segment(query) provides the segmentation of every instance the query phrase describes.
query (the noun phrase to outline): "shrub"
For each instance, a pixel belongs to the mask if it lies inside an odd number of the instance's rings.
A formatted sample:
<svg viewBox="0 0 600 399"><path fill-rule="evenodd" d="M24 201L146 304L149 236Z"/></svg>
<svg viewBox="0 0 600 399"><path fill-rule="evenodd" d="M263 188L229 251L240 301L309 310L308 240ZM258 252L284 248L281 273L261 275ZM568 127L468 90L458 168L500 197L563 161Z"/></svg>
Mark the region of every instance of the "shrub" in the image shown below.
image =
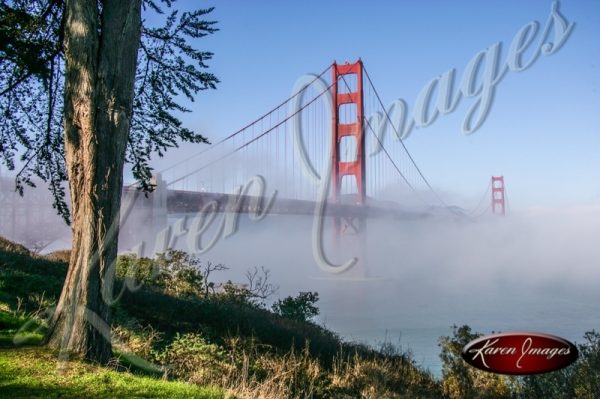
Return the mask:
<svg viewBox="0 0 600 399"><path fill-rule="evenodd" d="M593 399L600 393L600 333L593 330L584 334L585 344L579 345L580 361L574 375L575 396L578 398Z"/></svg>
<svg viewBox="0 0 600 399"><path fill-rule="evenodd" d="M159 363L166 367L168 375L177 378L182 379L199 384L222 383L232 370L232 366L228 362L228 357L226 352L218 346L209 342L199 334L195 333L178 334L178 332L173 341L161 351L154 352L154 359Z"/></svg>
<svg viewBox="0 0 600 399"><path fill-rule="evenodd" d="M146 359L150 358L157 344L161 339L164 334L154 328L150 325L143 326L133 318L128 318L120 325L113 325L111 333L112 333L113 343L120 347L120 349L125 350Z"/></svg>
<svg viewBox="0 0 600 399"><path fill-rule="evenodd" d="M442 383L444 394L451 399L468 398L508 398L512 397L511 390L511 386L514 382L514 378L482 371L476 369L466 364L461 356L461 352L464 346L473 340L481 336L481 334L473 332L469 326L465 325L460 327L453 326L453 337L441 337L439 341L439 345L441 349L440 357L442 361L442 369L443 379Z"/></svg>
<svg viewBox="0 0 600 399"><path fill-rule="evenodd" d="M116 270L116 276L125 279L128 283L130 287L135 287L141 284L152 286L156 284L156 279L159 274L159 265L154 260L147 258L139 258L132 254L118 256Z"/></svg>
<svg viewBox="0 0 600 399"><path fill-rule="evenodd" d="M319 314L319 309L314 305L318 300L318 292L300 292L296 298L289 296L282 300L278 300L273 306L272 308L275 313L280 315L285 318L302 322L305 322L310 320Z"/></svg>
<svg viewBox="0 0 600 399"><path fill-rule="evenodd" d="M158 285L165 289L165 291L179 297L200 296L203 294L202 277L200 270L200 261L196 256L187 254L186 252L177 250L170 250L165 253L158 254L156 261L159 269L158 279Z"/></svg>
<svg viewBox="0 0 600 399"><path fill-rule="evenodd" d="M139 258L134 255L123 255L118 257L116 272L116 276L124 279L129 288L133 290L142 285L160 288L165 292L177 297L203 296L206 292L200 261L197 257L178 250L170 250L165 253L159 254L155 260L147 258Z"/></svg>
<svg viewBox="0 0 600 399"><path fill-rule="evenodd" d="M519 393L519 398L550 398L565 399L569 398L586 399L597 399L600 391L600 334L594 331L584 333L585 343L578 345L579 355L578 361L570 366L560 370L550 373L525 377L521 381Z"/></svg>
<svg viewBox="0 0 600 399"><path fill-rule="evenodd" d="M251 305L252 294L247 287L242 284L238 284L234 283L230 280L229 280L221 286L219 292L217 293L217 297L222 300L227 302L244 305Z"/></svg>
<svg viewBox="0 0 600 399"><path fill-rule="evenodd" d="M468 326L454 327L453 337L440 337L441 355L443 366L443 378L442 383L445 395L449 398L481 398L556 399L597 399L600 391L600 334L594 331L588 332L584 335L585 343L578 345L580 354L579 358L574 364L554 372L535 375L516 377L503 376L478 370L467 365L460 357L460 352L465 344L482 335L477 333L473 333Z"/></svg>

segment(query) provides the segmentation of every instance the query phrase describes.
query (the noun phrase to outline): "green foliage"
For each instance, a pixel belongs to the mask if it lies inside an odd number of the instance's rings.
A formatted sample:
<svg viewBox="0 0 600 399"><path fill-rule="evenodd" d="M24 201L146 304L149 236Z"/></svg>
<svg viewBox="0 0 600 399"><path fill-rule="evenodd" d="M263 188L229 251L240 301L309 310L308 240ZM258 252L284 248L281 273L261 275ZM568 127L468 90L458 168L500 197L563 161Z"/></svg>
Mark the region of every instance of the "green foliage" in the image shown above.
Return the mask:
<svg viewBox="0 0 600 399"><path fill-rule="evenodd" d="M158 255L156 261L159 272L157 279L157 285L162 288L167 292L179 297L202 296L204 292L202 283L203 279L200 269L200 260L194 255L190 255L183 251L169 250L168 252Z"/></svg>
<svg viewBox="0 0 600 399"><path fill-rule="evenodd" d="M160 272L158 264L153 260L149 258L138 258L137 256L130 254L125 255L119 255L117 259L116 272L116 276L119 278L125 279L130 289L134 289L142 285L156 285L156 279Z"/></svg>
<svg viewBox="0 0 600 399"><path fill-rule="evenodd" d="M244 305L250 305L251 303L252 295L248 288L243 285L234 283L230 280L229 280L221 286L221 291L217 295L218 298L223 301L233 303Z"/></svg>
<svg viewBox="0 0 600 399"><path fill-rule="evenodd" d="M42 305L39 299L43 297L52 301L56 299L60 293L66 275L67 267L64 263L53 262L43 258L34 257L28 254L17 252L9 252L0 249L0 299L3 293L10 293L6 301L15 307L17 298L21 298L22 302L22 310L29 312L36 311Z"/></svg>
<svg viewBox="0 0 600 399"><path fill-rule="evenodd" d="M377 351L364 345L344 342L334 333L313 323L298 321L297 314L316 315L317 293L306 293L277 302L294 305L279 307L280 316L252 303L248 293L250 285L229 284L232 288L207 289L207 267L180 253L167 253L158 261L130 256L120 257L116 273L122 278L129 277L143 283L136 292L126 291L114 309L113 336L121 354L121 363L141 370L140 365L126 354L132 353L143 360L164 366L168 376L202 384L208 383L231 388L238 398L390 398L503 398L536 399L556 398L597 399L600 385L600 333L593 331L585 334L583 343L579 345L580 358L574 365L555 372L527 377L506 377L480 371L468 366L459 355L463 346L480 335L467 326L455 327L452 336L440 338L443 378L440 382L418 367L410 356L387 344ZM17 332L23 343L36 343L41 338L40 325L31 312L57 299L66 273L66 264L18 252L0 251L0 344L12 346ZM62 397L186 397L195 395L190 384L178 394L154 386L155 379L139 380L132 376L115 373L106 377L111 383L103 383L91 376L85 377L95 388L82 394L83 384L76 379L73 385L63 385ZM56 377L40 366L41 378L36 370L18 371L2 364L0 349L0 392L7 392L13 397L41 397L42 393L50 397L56 392ZM188 295L188 288L197 286L198 276L189 279L179 271L199 267L201 295ZM7 385L6 375L14 376L22 385ZM291 317L281 317L281 309L290 309ZM174 276L182 279L168 288ZM27 366L37 368L39 364L31 360ZM80 370L78 376L91 374ZM21 379L27 372L31 379Z"/></svg>
<svg viewBox="0 0 600 399"><path fill-rule="evenodd" d="M164 334L148 324L144 326L137 320L126 313L121 306L117 305L114 316L114 323L111 331L113 342L123 350L126 349L136 355L144 359L151 359L154 352L162 341Z"/></svg>
<svg viewBox="0 0 600 399"><path fill-rule="evenodd" d="M490 398L512 398L510 386L514 383L514 378L486 372L478 370L470 366L462 359L461 354L463 347L473 340L483 335L481 334L472 332L469 326L465 325L460 327L453 326L453 337L441 337L439 340L439 345L441 349L440 357L442 361L442 372L443 378L442 383L445 396L452 399L469 398Z"/></svg>
<svg viewBox="0 0 600 399"><path fill-rule="evenodd" d="M578 361L568 367L548 373L519 377L509 377L481 371L466 364L460 356L462 349L467 343L482 335L471 331L470 327L466 326L458 327L454 326L453 337L440 337L441 352L440 356L443 363L443 377L442 382L445 396L449 398L507 398L530 399L597 399L600 391L600 334L594 331L588 332L584 335L585 343L578 345L580 355Z"/></svg>
<svg viewBox="0 0 600 399"><path fill-rule="evenodd" d="M122 255L118 257L116 269L116 276L123 279L130 290L134 291L143 285L158 288L177 297L203 296L205 294L204 279L201 262L197 257L178 250L170 250L165 253L159 254L156 259L138 258L134 255Z"/></svg>
<svg viewBox="0 0 600 399"><path fill-rule="evenodd" d="M386 356L365 346L344 342L334 333L318 325L283 318L251 302L273 290L266 282L267 274L257 269L249 272L248 284L242 285L231 283L229 292L223 287L207 286L209 270L220 270L220 265L198 264L180 253L166 253L160 260L141 259L130 256L119 257L116 274L122 279L136 279L137 291L126 290L114 310L112 333L121 363L146 373L158 370L141 364L138 360L165 366L167 376L199 383L209 383L231 388L239 398L329 398L374 398L377 392L388 392L383 397L400 398L395 392L413 393L409 397L433 398L438 395L417 394L436 386L436 382L403 356L395 356L394 362L387 362ZM11 271L36 276L38 285L50 277L59 282L57 291L47 294L48 299L57 299L67 268L65 263L35 258L30 255L5 254ZM142 384L122 392L119 387L109 384L82 395L80 388L63 385L62 397L101 396L122 397L173 397L169 392L159 393L148 384L123 378L129 384ZM172 282L172 277L179 275L186 281L186 273L177 273L192 266L201 268L199 272L203 277L201 295L175 295L186 291L186 285L178 281L173 289L167 290L166 281ZM348 359L351 352L356 359L348 369L335 368L336 359ZM19 288L8 283L5 294L12 299ZM36 396L35 382L25 381L23 386L30 390L32 398ZM298 295L313 306L318 297L314 295ZM54 393L45 381L45 392L50 396ZM354 373L353 380L344 380L346 373ZM26 319L22 318L10 324L15 326ZM97 380L88 379L89 384L100 384ZM122 377L115 373L111 381ZM14 333L6 339L12 342ZM22 391L10 391L18 396ZM316 314L317 310L304 313ZM384 388L378 389L383 380ZM0 271L6 266L0 263Z"/></svg>
<svg viewBox="0 0 600 399"><path fill-rule="evenodd" d="M177 333L173 341L169 344L161 351L155 352L153 358L165 367L169 376L182 379L199 384L204 384L213 383L231 371L228 354L222 348L215 344L208 342L202 335L195 333L191 333L181 334Z"/></svg>
<svg viewBox="0 0 600 399"><path fill-rule="evenodd" d="M173 296L183 298L213 298L219 301L258 308L263 306L263 300L269 297L277 288L268 282L269 274L268 270L255 268L248 271L246 275L248 284L240 284L234 283L230 280L223 284L217 284L210 280L212 273L228 269L223 264L203 263L195 256L179 250L169 250L165 253L158 254L156 259L138 258L134 255L122 255L117 258L116 277L123 279L130 291L135 291L142 286L157 288Z"/></svg>
<svg viewBox="0 0 600 399"><path fill-rule="evenodd" d="M19 5L19 1L12 2L12 5L3 0L0 4L0 59L13 64L24 75L35 75L46 79L50 72L47 64L39 61L41 59L50 59L57 48L51 38L43 35L43 31L49 22L44 14L37 15L26 8Z"/></svg>
<svg viewBox="0 0 600 399"><path fill-rule="evenodd" d="M573 377L573 367L568 367L563 369L549 373L522 377L519 384L516 389L516 397L525 399L530 398L535 399L539 398L574 399L578 397L574 394Z"/></svg>
<svg viewBox="0 0 600 399"><path fill-rule="evenodd" d="M222 389L211 387L203 387L181 382L173 382L137 375L127 372L120 372L91 365L75 359L62 363L57 363L57 355L42 348L22 348L18 349L0 349L0 396L8 398L19 398L42 399L53 398L76 399L85 398L89 399L120 398L211 399L225 399L227 396Z"/></svg>
<svg viewBox="0 0 600 399"><path fill-rule="evenodd" d="M243 284L237 284L229 280L225 283L218 286L218 290L214 290L217 298L223 301L258 308L265 308L265 303L263 302L277 291L278 287L269 282L270 272L263 267L259 268L255 267L250 269L246 272L247 283Z"/></svg>
<svg viewBox="0 0 600 399"><path fill-rule="evenodd" d="M178 141L197 143L209 143L206 138L184 127L174 112L190 112L175 100L181 95L193 101L195 94L202 90L214 89L219 81L212 73L203 72L208 68L206 63L214 55L210 52L198 50L189 44L190 40L204 37L217 31L215 27L216 22L203 20L213 9L209 8L180 13L175 10L168 15L163 26L158 28L143 27L138 60L138 77L135 84L135 110L132 120L131 140L127 149L126 160L131 163L134 176L144 190L150 190L151 169L148 163L151 153L156 152L160 157L169 147L178 147ZM148 0L144 3L160 14L164 13L157 1ZM163 2L170 8L172 0L164 0Z"/></svg>
<svg viewBox="0 0 600 399"><path fill-rule="evenodd" d="M0 330L17 329L25 323L28 319L24 315L12 314L4 311L0 311Z"/></svg>
<svg viewBox="0 0 600 399"><path fill-rule="evenodd" d="M283 353L294 347L300 350L306 340L310 341L311 355L319 358L325 364L330 364L340 347L342 341L332 332L312 323L303 323L282 318L265 309L250 305L222 299L218 296L199 299L193 298L178 298L145 288L135 293L126 292L123 296L122 304L130 316L149 324L169 336L173 336L177 333L194 333L201 329L206 337L210 337L212 342L224 344L225 337L233 335L244 338L252 337L262 344L267 345Z"/></svg>
<svg viewBox="0 0 600 399"><path fill-rule="evenodd" d="M578 346L580 354L580 360L576 365L576 369L574 373L574 398L591 399L597 398L600 392L600 333L594 330L584 334L584 343Z"/></svg>
<svg viewBox="0 0 600 399"><path fill-rule="evenodd" d="M303 322L307 322L319 314L319 310L315 305L319 298L317 292L300 292L298 296L294 297L288 296L282 300L278 300L272 307L273 311L285 318L292 320Z"/></svg>
<svg viewBox="0 0 600 399"><path fill-rule="evenodd" d="M63 98L65 82L63 45L65 2L58 0L0 0L0 159L10 171L15 169L15 157L19 158L23 166L17 173L16 186L22 195L25 185L34 186L33 175L48 183L54 197L54 206L67 222L69 218L64 182L67 178L63 129ZM169 148L178 146L179 142L208 143L207 138L183 126L179 114L189 111L178 102L182 96L192 100L199 91L215 88L219 80L206 70L213 53L196 49L191 42L216 32L215 22L204 20L213 8L180 13L173 11L166 15L164 10L171 8L175 0L143 0L144 8L156 12L158 19L165 14L163 26L152 27L142 26L134 93L134 107L125 158L131 164L134 177L145 191L152 191L150 159L154 152L161 156ZM97 1L98 13L102 14L102 1Z"/></svg>
<svg viewBox="0 0 600 399"><path fill-rule="evenodd" d="M23 313L17 314L13 314L0 310L0 347L11 347L16 346L38 344L42 341L45 328L41 326L38 320L24 315Z"/></svg>
<svg viewBox="0 0 600 399"><path fill-rule="evenodd" d="M579 355L578 361L569 367L550 373L525 377L521 378L521 383L519 387L519 398L531 398L584 399L597 399L600 391L600 334L593 330L584 334L584 343L578 345Z"/></svg>
<svg viewBox="0 0 600 399"><path fill-rule="evenodd" d="M24 185L35 186L31 178L34 174L48 183L54 195L54 205L65 218L69 211L65 202L65 190L61 182L66 180L66 175L61 117L62 113L62 97L61 92L64 81L63 76L62 39L64 2L60 1L26 0L0 1L0 4L0 87L0 115L2 115L0 126L0 158L10 171L15 168L14 158L19 154L24 166L18 173L16 179L16 187L22 195Z"/></svg>

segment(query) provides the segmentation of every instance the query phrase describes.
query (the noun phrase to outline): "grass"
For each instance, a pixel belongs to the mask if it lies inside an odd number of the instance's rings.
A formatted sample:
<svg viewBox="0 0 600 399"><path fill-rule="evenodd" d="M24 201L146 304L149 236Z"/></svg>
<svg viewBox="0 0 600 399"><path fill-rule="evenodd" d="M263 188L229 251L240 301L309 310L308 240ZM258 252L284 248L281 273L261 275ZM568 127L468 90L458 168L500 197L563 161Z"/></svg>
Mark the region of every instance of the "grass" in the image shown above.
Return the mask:
<svg viewBox="0 0 600 399"><path fill-rule="evenodd" d="M167 381L97 366L77 360L71 360L59 363L57 354L41 347L26 347L22 348L0 349L0 398L42 398L46 399L59 398L87 398L187 398L210 399L226 398L224 391L214 387L201 387L188 383Z"/></svg>
<svg viewBox="0 0 600 399"><path fill-rule="evenodd" d="M23 315L15 315L7 312L0 309L0 347L12 347L15 343L22 344L39 344L43 338L43 330L39 328L39 324Z"/></svg>
<svg viewBox="0 0 600 399"><path fill-rule="evenodd" d="M559 399L600 399L600 333L586 332L584 344L579 345L580 359L573 365L557 372L522 378L497 376L467 367L460 355L462 347L475 336L468 336L470 329L466 326L456 330L453 337L443 337L444 374L441 381L419 368L412 357L391 345L377 349L342 340L333 332L317 324L286 319L254 304L219 295L187 297L178 296L150 285L135 292L126 292L113 310L112 328L115 358L108 368L73 359L60 363L56 353L39 346L19 347L41 343L44 331L44 311L55 304L66 274L68 254L66 250L47 256L38 256L0 237L0 398L228 398L233 396L240 399L430 399L434 398L457 399L468 397L480 399L554 398Z"/></svg>
<svg viewBox="0 0 600 399"><path fill-rule="evenodd" d="M420 369L409 356L400 353L388 354L363 345L343 341L333 332L314 323L287 319L246 301L221 295L187 297L177 296L148 284L135 292L126 291L114 308L112 324L116 359L112 368L104 368L75 360L60 368L55 354L41 347L15 348L15 344L35 345L43 340L43 311L55 305L66 274L68 257L66 252L42 257L0 238L0 398L97 398L119 398L124 397L147 398L225 398L229 394L241 399L349 399L358 398L371 399L440 398L440 384L428 373ZM160 368L159 372L142 369L151 363ZM123 280L116 280L117 292ZM133 372L115 371L128 369Z"/></svg>

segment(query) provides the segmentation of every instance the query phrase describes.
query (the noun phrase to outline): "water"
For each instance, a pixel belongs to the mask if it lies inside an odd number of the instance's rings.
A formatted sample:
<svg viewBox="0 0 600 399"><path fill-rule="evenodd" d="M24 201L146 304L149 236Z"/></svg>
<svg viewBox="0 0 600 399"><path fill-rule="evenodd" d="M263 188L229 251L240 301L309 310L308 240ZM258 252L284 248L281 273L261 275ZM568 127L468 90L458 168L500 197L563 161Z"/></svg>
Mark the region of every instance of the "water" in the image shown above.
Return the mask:
<svg viewBox="0 0 600 399"><path fill-rule="evenodd" d="M361 255L363 273L352 272L338 276L324 273L316 266L311 247L312 216L269 216L263 221L253 222L243 215L236 233L220 241L201 258L225 264L231 269L214 279L243 281L244 272L250 267L263 266L271 270L271 281L280 286L279 297L296 294L300 291L317 291L320 297L318 321L347 339L377 345L386 340L410 351L417 363L437 376L441 373L438 342L440 336L451 335L453 325L468 324L475 331L486 333L505 331L537 331L555 334L579 343L586 331L600 328L600 248L597 244L600 233L600 207L558 210L534 210L504 218L492 218L471 222L440 218L418 221L396 220L373 220L369 222L364 254L351 244L336 256L332 252L330 231L325 231L324 238L329 253L339 260ZM213 236L214 229L205 234L206 242ZM179 240L179 247L187 250L185 240Z"/></svg>
<svg viewBox="0 0 600 399"><path fill-rule="evenodd" d="M372 295L352 303L350 297L341 302L337 298L323 302L321 306L328 326L350 339L369 343L376 346L385 340L398 345L403 349L411 351L416 362L439 377L441 373L438 342L439 337L452 335L452 326L467 324L475 331L487 334L502 331L539 331L558 335L573 341L581 342L584 332L600 326L598 295L593 293L556 296L549 291L514 290L510 292L504 289L470 294L430 292L419 294L401 282L391 280L373 284ZM393 289L404 286L404 293ZM355 311L350 310L352 305L357 306Z"/></svg>

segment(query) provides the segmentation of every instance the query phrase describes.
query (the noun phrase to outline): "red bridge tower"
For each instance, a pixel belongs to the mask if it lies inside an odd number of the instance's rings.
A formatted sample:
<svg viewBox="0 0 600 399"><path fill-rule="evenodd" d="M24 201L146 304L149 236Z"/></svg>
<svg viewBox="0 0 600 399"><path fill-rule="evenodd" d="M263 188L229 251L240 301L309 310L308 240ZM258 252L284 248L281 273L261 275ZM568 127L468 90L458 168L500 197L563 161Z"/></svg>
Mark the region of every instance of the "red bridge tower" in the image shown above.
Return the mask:
<svg viewBox="0 0 600 399"><path fill-rule="evenodd" d="M364 109L363 100L363 65L360 59L356 63L339 65L334 62L332 69L332 147L332 166L331 181L332 193L331 198L333 203L339 204L342 200L341 193L343 176L352 176L356 184L356 196L353 202L357 205L366 205L365 162L365 140L363 124ZM337 213L334 217L335 233L338 238L351 228L357 234L363 233L365 225L364 217L349 218ZM355 141L351 147L355 149L354 157L343 159L341 145L343 141ZM351 119L342 121L340 117L340 110L343 106L351 108L344 115L349 114ZM355 92L349 87L348 80L356 84Z"/></svg>
<svg viewBox="0 0 600 399"><path fill-rule="evenodd" d="M492 175L492 213L504 216L505 214L505 190L504 177L502 176L497 177Z"/></svg>

